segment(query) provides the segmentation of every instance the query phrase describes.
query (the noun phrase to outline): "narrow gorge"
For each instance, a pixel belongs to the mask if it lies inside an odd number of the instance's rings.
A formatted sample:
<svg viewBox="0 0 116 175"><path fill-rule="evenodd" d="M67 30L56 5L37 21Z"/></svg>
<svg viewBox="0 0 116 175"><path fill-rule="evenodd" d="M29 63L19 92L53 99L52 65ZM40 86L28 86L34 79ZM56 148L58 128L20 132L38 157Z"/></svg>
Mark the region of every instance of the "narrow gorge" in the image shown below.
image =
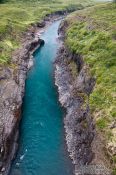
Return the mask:
<svg viewBox="0 0 116 175"><path fill-rule="evenodd" d="M49 4L49 2L38 2L41 6L36 7L34 2L32 7L31 1L28 5L28 9L32 12L28 14L25 21L22 21L23 17L19 17L20 21L13 21L17 31L11 27L6 27L7 35L2 39L1 50L2 55L0 65L0 175L95 175L115 175L116 169L116 142L115 99L115 57L115 39L114 25L115 15L114 11L115 7L115 3L108 2L103 4L97 2L95 6L93 2L84 1L84 3L77 4L77 7L69 2L69 6L62 0L62 5L58 2ZM21 7L16 5L17 9ZM106 17L109 12L109 18ZM9 56L4 57L5 54ZM108 21L112 18L111 22ZM40 10L38 15L38 9ZM11 21L9 20L9 26Z"/></svg>
<svg viewBox="0 0 116 175"><path fill-rule="evenodd" d="M58 98L56 89L54 85L53 63L56 56L56 52L60 44L57 37L58 37L57 32L60 21L55 22L45 29L45 32L40 37L45 41L45 45L37 50L34 54L34 65L28 75L26 82L26 88L23 107L20 142L18 154L13 166L12 167L11 175L17 174L26 175L37 174L46 175L48 171L50 175L53 174L57 175L61 174L70 175L73 173L71 162L68 156L65 146L63 132L63 117L64 113L58 102Z"/></svg>

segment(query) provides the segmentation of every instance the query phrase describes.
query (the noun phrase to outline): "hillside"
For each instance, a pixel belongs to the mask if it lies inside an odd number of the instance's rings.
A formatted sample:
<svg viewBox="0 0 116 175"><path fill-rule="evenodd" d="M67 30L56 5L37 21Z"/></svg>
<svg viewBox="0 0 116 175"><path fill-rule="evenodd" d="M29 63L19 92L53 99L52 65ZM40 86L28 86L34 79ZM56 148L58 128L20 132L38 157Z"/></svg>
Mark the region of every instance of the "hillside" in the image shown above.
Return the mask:
<svg viewBox="0 0 116 175"><path fill-rule="evenodd" d="M75 53L80 55L83 57L84 61L88 66L90 71L90 74L96 78L96 84L94 90L90 96L90 105L91 113L95 121L98 132L100 131L100 136L102 136L105 141L104 145L104 149L111 162L114 167L115 172L116 160L116 98L116 77L115 79L116 71L116 27L115 29L116 23L116 3L105 3L107 4L98 5L86 9L72 14L67 18L68 28L66 31L66 38L65 42L66 46L70 49L72 53ZM75 73L75 66L73 66L74 70Z"/></svg>
<svg viewBox="0 0 116 175"><path fill-rule="evenodd" d="M65 0L50 1L46 0L42 1L41 0L37 1L18 1L14 0L16 1L8 1L5 3L0 4L0 56L0 64L3 64L10 63L11 59L12 51L18 47L19 47L20 43L20 39L22 32L24 32L30 25L40 21L48 14L52 13L59 10L64 10L69 9L67 10L81 9L88 5L91 5L93 1L84 0L83 2L74 0L70 2L70 0L63 1ZM7 1L0 1L2 2L6 2Z"/></svg>

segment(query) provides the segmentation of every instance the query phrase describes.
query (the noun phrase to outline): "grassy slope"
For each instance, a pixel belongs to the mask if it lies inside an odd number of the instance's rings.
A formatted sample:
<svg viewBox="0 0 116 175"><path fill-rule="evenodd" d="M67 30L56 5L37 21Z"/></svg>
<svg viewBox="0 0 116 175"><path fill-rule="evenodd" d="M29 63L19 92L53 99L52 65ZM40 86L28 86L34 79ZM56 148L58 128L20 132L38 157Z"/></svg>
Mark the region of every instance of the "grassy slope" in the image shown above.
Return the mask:
<svg viewBox="0 0 116 175"><path fill-rule="evenodd" d="M5 64L10 62L11 58L10 59L12 51L16 48L19 47L19 43L20 37L21 32L26 30L29 25L36 22L41 20L45 15L53 12L59 10L69 8L82 8L87 5L91 3L91 1L88 2L88 0L83 0L83 2L80 1L82 0L71 0L73 1L67 0L59 0L55 1L51 0L51 1L46 0L42 1L41 0L33 2L25 1L24 2L20 1L19 0L16 4L16 0L14 0L14 4L13 1L10 1L10 3L0 4L0 56L0 64Z"/></svg>
<svg viewBox="0 0 116 175"><path fill-rule="evenodd" d="M96 78L96 85L94 90L90 97L90 103L93 115L95 117L97 126L106 138L106 143L109 148L109 144L116 146L116 128L110 130L110 126L116 119L116 77L116 30L116 3L108 3L99 5L74 13L68 19L69 23L70 23L69 27L67 31L67 36L66 43L71 50L76 53L80 53L83 57L85 61L90 67L91 72ZM113 163L115 163L116 157L112 155Z"/></svg>

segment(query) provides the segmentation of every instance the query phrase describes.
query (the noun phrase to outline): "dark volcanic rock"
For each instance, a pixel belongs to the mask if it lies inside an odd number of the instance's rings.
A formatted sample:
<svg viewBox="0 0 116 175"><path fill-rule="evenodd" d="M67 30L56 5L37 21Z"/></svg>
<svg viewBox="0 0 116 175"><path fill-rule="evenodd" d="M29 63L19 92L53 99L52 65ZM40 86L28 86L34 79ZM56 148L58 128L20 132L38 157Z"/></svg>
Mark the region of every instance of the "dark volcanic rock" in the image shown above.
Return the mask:
<svg viewBox="0 0 116 175"><path fill-rule="evenodd" d="M43 22L38 22L37 25L37 27L41 28L45 27L45 21L41 21Z"/></svg>
<svg viewBox="0 0 116 175"><path fill-rule="evenodd" d="M29 51L33 51L33 49L35 49L38 45L42 46L40 45L44 45L44 40L36 38L36 39L33 40L30 45Z"/></svg>
<svg viewBox="0 0 116 175"><path fill-rule="evenodd" d="M64 119L64 124L66 136L66 140L69 153L75 167L75 175L79 174L80 175L88 175L92 174L105 175L111 175L111 168L109 164L104 157L106 157L105 152L103 155L104 144L103 146L98 133L96 132L95 125L93 121L93 117L91 117L89 106L89 97L92 92L95 85L95 78L92 77L90 73L90 69L84 62L82 55L71 52L69 48L62 46L58 53L57 58L55 62L55 83L58 88L59 96L59 100L61 104L66 110L66 115ZM61 24L58 31L59 37L62 41L66 38L65 34L68 27L69 27L68 20L64 20ZM75 77L72 74L70 68L70 63L76 63L77 71ZM110 128L115 128L116 122L111 124ZM87 167L90 173L83 172ZM115 152L112 148L112 144L109 149ZM96 170L96 165L98 167ZM101 165L101 169L99 168Z"/></svg>
<svg viewBox="0 0 116 175"><path fill-rule="evenodd" d="M13 66L14 64L14 68L9 67L1 67L0 72L0 174L3 175L7 175L9 171L11 162L13 159L15 155L18 145L17 141L18 137L18 129L21 117L21 111L22 101L24 94L25 88L25 84L26 76L27 72L33 64L33 59L32 54L35 48L40 46L44 44L44 41L39 38L31 38L31 40L26 40L23 45L22 48L17 50L13 56L12 61Z"/></svg>
<svg viewBox="0 0 116 175"><path fill-rule="evenodd" d="M74 165L75 165L75 173L81 166L89 164L91 162L94 155L92 152L91 144L94 137L94 125L90 114L89 107L89 95L91 92L94 86L95 82L94 78L90 77L87 67L84 64L81 57L75 55L66 50L63 46L60 50L55 63L56 70L55 71L55 82L58 88L59 96L59 100L62 106L65 107L66 111L66 115L64 119L64 124L66 135L66 140L69 153ZM74 62L75 60L75 64L79 64L77 66L78 75L75 79L74 82L68 66L67 59L70 57Z"/></svg>

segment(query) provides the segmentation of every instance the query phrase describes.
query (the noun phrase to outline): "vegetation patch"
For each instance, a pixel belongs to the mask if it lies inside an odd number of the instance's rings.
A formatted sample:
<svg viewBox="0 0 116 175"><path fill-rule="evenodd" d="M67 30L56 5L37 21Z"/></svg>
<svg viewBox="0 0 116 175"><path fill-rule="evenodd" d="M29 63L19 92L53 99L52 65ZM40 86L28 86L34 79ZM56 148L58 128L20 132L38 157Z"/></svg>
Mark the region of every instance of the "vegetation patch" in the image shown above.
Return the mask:
<svg viewBox="0 0 116 175"><path fill-rule="evenodd" d="M93 1L86 0L82 0L84 1L82 3L81 0L71 0L73 1L67 0L55 0L57 1L51 0L36 0L32 1L20 0L19 1L15 0L1 0L0 3L0 51L0 64L5 64L10 63L12 51L18 47L20 42L21 33L25 31L32 24L40 21L48 14L50 14L56 11L63 10L67 10L72 11L78 9L82 9L86 6L94 4L93 3ZM7 40L7 45L6 43Z"/></svg>
<svg viewBox="0 0 116 175"><path fill-rule="evenodd" d="M70 48L72 52L82 55L85 63L89 65L92 75L96 77L96 85L93 92L90 97L90 102L91 110L93 115L96 120L96 125L104 135L106 139L106 144L108 144L115 141L114 145L116 149L116 141L114 138L116 137L116 129L115 125L116 117L116 31L116 3L112 3L108 3L97 5L78 12L75 12L67 18L69 25L67 31L65 44ZM115 153L113 151L112 155ZM110 137L109 135L110 132Z"/></svg>

